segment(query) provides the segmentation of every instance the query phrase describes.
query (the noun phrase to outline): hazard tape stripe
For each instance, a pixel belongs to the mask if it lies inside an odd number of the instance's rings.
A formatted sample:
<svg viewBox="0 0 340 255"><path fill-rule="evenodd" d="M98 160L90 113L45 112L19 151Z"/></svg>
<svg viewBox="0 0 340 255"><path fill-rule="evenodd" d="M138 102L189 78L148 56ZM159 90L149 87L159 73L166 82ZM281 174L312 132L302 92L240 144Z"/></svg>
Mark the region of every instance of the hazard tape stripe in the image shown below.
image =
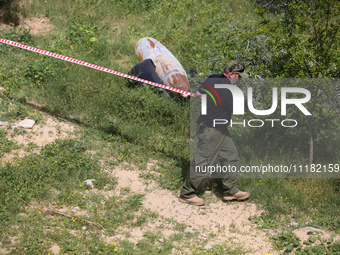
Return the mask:
<svg viewBox="0 0 340 255"><path fill-rule="evenodd" d="M105 72L120 76L126 78L145 83L168 90L179 93L185 96L191 96L195 97L195 94L190 92L174 88L166 85L160 84L129 75L119 72L103 67L72 58L55 53L43 50L33 47L22 44L8 40L0 38L0 42L3 43L23 49L39 53L44 55L49 56L73 63L91 68Z"/></svg>

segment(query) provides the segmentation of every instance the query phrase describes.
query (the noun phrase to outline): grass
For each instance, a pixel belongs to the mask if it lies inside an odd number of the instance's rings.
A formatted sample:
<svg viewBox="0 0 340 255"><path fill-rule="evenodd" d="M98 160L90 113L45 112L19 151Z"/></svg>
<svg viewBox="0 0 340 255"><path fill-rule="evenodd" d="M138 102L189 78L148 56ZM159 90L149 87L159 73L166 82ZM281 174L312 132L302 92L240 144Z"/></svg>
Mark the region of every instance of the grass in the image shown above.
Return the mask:
<svg viewBox="0 0 340 255"><path fill-rule="evenodd" d="M7 90L0 92L0 121L14 122L26 118L33 118L38 122L43 121L42 112L53 115L79 125L82 129L75 139L60 140L38 149L35 144L18 145L8 137L10 129L0 128L0 156L22 147L25 151L39 150L41 154L31 154L0 167L0 236L1 248L12 254L49 254L51 245L58 245L61 254L114 254L171 254L173 248L184 253L201 254L246 254L244 249L226 244L215 245L208 251L204 249L204 244L193 245L191 240L196 240L196 235L186 231L186 226L175 222L173 228L177 233L166 237L162 235L161 229L148 232L137 242L101 238L101 234L112 238L122 233L121 229L144 227L162 219L156 214L141 207L143 196L124 189L120 191L121 195L103 196L114 188L117 182L105 169L128 165L132 168L140 169L140 175L146 182L157 181L161 187L177 194L183 182L183 173L190 165L190 111L189 102L172 97L160 98L149 85L136 90L128 88L125 79L82 67L4 45L0 45L0 85ZM173 52L185 68L195 68L204 76L221 70L225 59L238 58L244 60L254 75L262 70L253 63L249 56L249 51L260 49L251 36L251 25L258 21L255 11L255 3L246 0L236 3L229 1L176 1L98 1L90 0L68 1L51 1L36 0L22 2L22 15L28 18L43 16L48 18L54 27L52 31L43 35L33 35L29 30L16 27L8 31L0 31L1 37L27 44L126 73L138 62L133 52L135 42L146 35L157 38ZM253 224L269 229L278 229L294 220L302 226L305 222L331 230L339 234L339 181L335 179L239 179L239 187L252 193L251 201L261 206L267 212L250 219ZM241 156L241 164L258 165L265 161L276 163L278 156L282 162L288 164L305 160L302 149L286 154L283 144L278 153L268 154L267 146L260 146L264 133L238 129L232 131ZM274 243L279 242L278 248L294 245L289 233L276 236ZM82 182L87 179L95 179L95 188L102 192L94 193ZM329 247L335 254L339 251L338 244L331 242ZM321 136L319 153L327 146L327 138L323 144ZM34 111L31 102L41 105L40 112ZM210 202L217 198L206 195L205 199ZM339 139L334 131L334 146ZM150 162L156 162L150 169L146 163ZM65 208L73 213L60 213ZM251 42L246 53L247 39Z"/></svg>

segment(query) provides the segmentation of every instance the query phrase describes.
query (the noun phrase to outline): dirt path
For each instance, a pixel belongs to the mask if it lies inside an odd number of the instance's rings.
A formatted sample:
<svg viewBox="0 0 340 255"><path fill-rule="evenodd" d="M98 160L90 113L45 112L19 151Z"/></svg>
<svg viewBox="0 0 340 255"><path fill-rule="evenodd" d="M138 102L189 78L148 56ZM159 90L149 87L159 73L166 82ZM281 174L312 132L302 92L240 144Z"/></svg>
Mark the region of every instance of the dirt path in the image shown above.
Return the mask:
<svg viewBox="0 0 340 255"><path fill-rule="evenodd" d="M162 227L162 221L169 220L187 225L186 231L194 233L199 233L199 238L197 241L197 247L201 247L201 243L205 242L205 246L227 243L231 247L239 247L251 254L278 254L272 249L268 234L254 227L247 218L262 212L256 208L256 205L250 202L234 202L224 203L221 201L212 202L203 207L192 206L185 204L179 202L176 195L167 190L161 189L157 184L153 183L146 185L140 177L137 171L132 171L117 168L112 171L118 179L118 184L114 193L118 195L121 188L128 188L132 193L139 194L144 194L143 207L157 213L161 219L153 225L143 229L143 231L139 229L129 229L133 240L139 240L142 236L142 232L157 229L157 225ZM163 230L165 236L176 233L169 228Z"/></svg>

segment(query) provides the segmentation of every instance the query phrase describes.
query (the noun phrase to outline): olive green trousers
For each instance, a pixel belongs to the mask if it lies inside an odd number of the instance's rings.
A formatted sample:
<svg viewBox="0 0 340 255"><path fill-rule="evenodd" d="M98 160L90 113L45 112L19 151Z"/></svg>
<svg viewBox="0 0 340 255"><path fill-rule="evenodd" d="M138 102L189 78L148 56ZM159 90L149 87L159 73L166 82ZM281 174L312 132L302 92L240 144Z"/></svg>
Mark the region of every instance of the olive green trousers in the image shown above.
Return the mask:
<svg viewBox="0 0 340 255"><path fill-rule="evenodd" d="M236 194L239 190L236 183L237 181L237 167L239 160L237 149L230 135L216 130L205 128L203 132L197 132L198 142L195 154L190 166L190 168L187 172L185 180L181 191L180 196L187 199L196 196L199 191L205 189L209 183L209 179L214 179L218 178L221 179L221 188L224 196L230 196ZM218 169L216 163L219 162L219 170L222 168L228 172L216 172ZM215 171L206 171L209 169L211 170L215 168Z"/></svg>

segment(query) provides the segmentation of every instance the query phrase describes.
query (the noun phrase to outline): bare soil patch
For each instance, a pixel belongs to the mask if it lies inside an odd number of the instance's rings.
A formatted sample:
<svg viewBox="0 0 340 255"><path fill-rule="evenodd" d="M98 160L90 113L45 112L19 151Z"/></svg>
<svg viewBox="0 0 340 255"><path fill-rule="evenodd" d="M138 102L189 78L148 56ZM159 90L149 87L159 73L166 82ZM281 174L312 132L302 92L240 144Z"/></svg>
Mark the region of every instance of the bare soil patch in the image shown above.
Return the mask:
<svg viewBox="0 0 340 255"><path fill-rule="evenodd" d="M78 129L77 127L71 124L64 122L62 122L57 119L53 117L48 117L46 120L34 125L32 129L22 129L22 133L15 135L15 129L9 130L7 138L16 142L17 144L22 145L22 149L14 150L9 153L4 154L0 159L0 164L3 165L7 162L10 162L17 158L23 157L29 153L39 153L39 147L41 147L51 143L58 139L74 138L74 131ZM31 144L34 144L38 147L30 152L24 149ZM9 123L11 127L16 125L21 121L19 121L13 123ZM1 126L0 128L8 128L8 126Z"/></svg>
<svg viewBox="0 0 340 255"><path fill-rule="evenodd" d="M50 22L50 20L46 17L40 16L42 17L35 17L30 19L26 19L22 20L20 25L19 26L20 28L24 28L29 29L31 34L36 35L41 34L45 34L51 32L54 28L54 27ZM1 24L0 26L0 30L4 29L8 30L12 27L9 25L5 24Z"/></svg>
<svg viewBox="0 0 340 255"><path fill-rule="evenodd" d="M311 231L307 228L303 228L301 229L297 229L292 232L296 237L300 238L301 242L307 241L311 236ZM321 238L329 240L327 239L331 238L331 236L333 233L329 231L319 229L319 231L315 232L314 236L315 235L319 234ZM339 242L340 240L340 236L336 236L333 240Z"/></svg>
<svg viewBox="0 0 340 255"><path fill-rule="evenodd" d="M25 27L30 29L30 33L35 35L38 34L44 34L49 32L54 29L54 26L52 25L47 17L34 17L36 18L28 19L27 19L23 21L21 26Z"/></svg>

